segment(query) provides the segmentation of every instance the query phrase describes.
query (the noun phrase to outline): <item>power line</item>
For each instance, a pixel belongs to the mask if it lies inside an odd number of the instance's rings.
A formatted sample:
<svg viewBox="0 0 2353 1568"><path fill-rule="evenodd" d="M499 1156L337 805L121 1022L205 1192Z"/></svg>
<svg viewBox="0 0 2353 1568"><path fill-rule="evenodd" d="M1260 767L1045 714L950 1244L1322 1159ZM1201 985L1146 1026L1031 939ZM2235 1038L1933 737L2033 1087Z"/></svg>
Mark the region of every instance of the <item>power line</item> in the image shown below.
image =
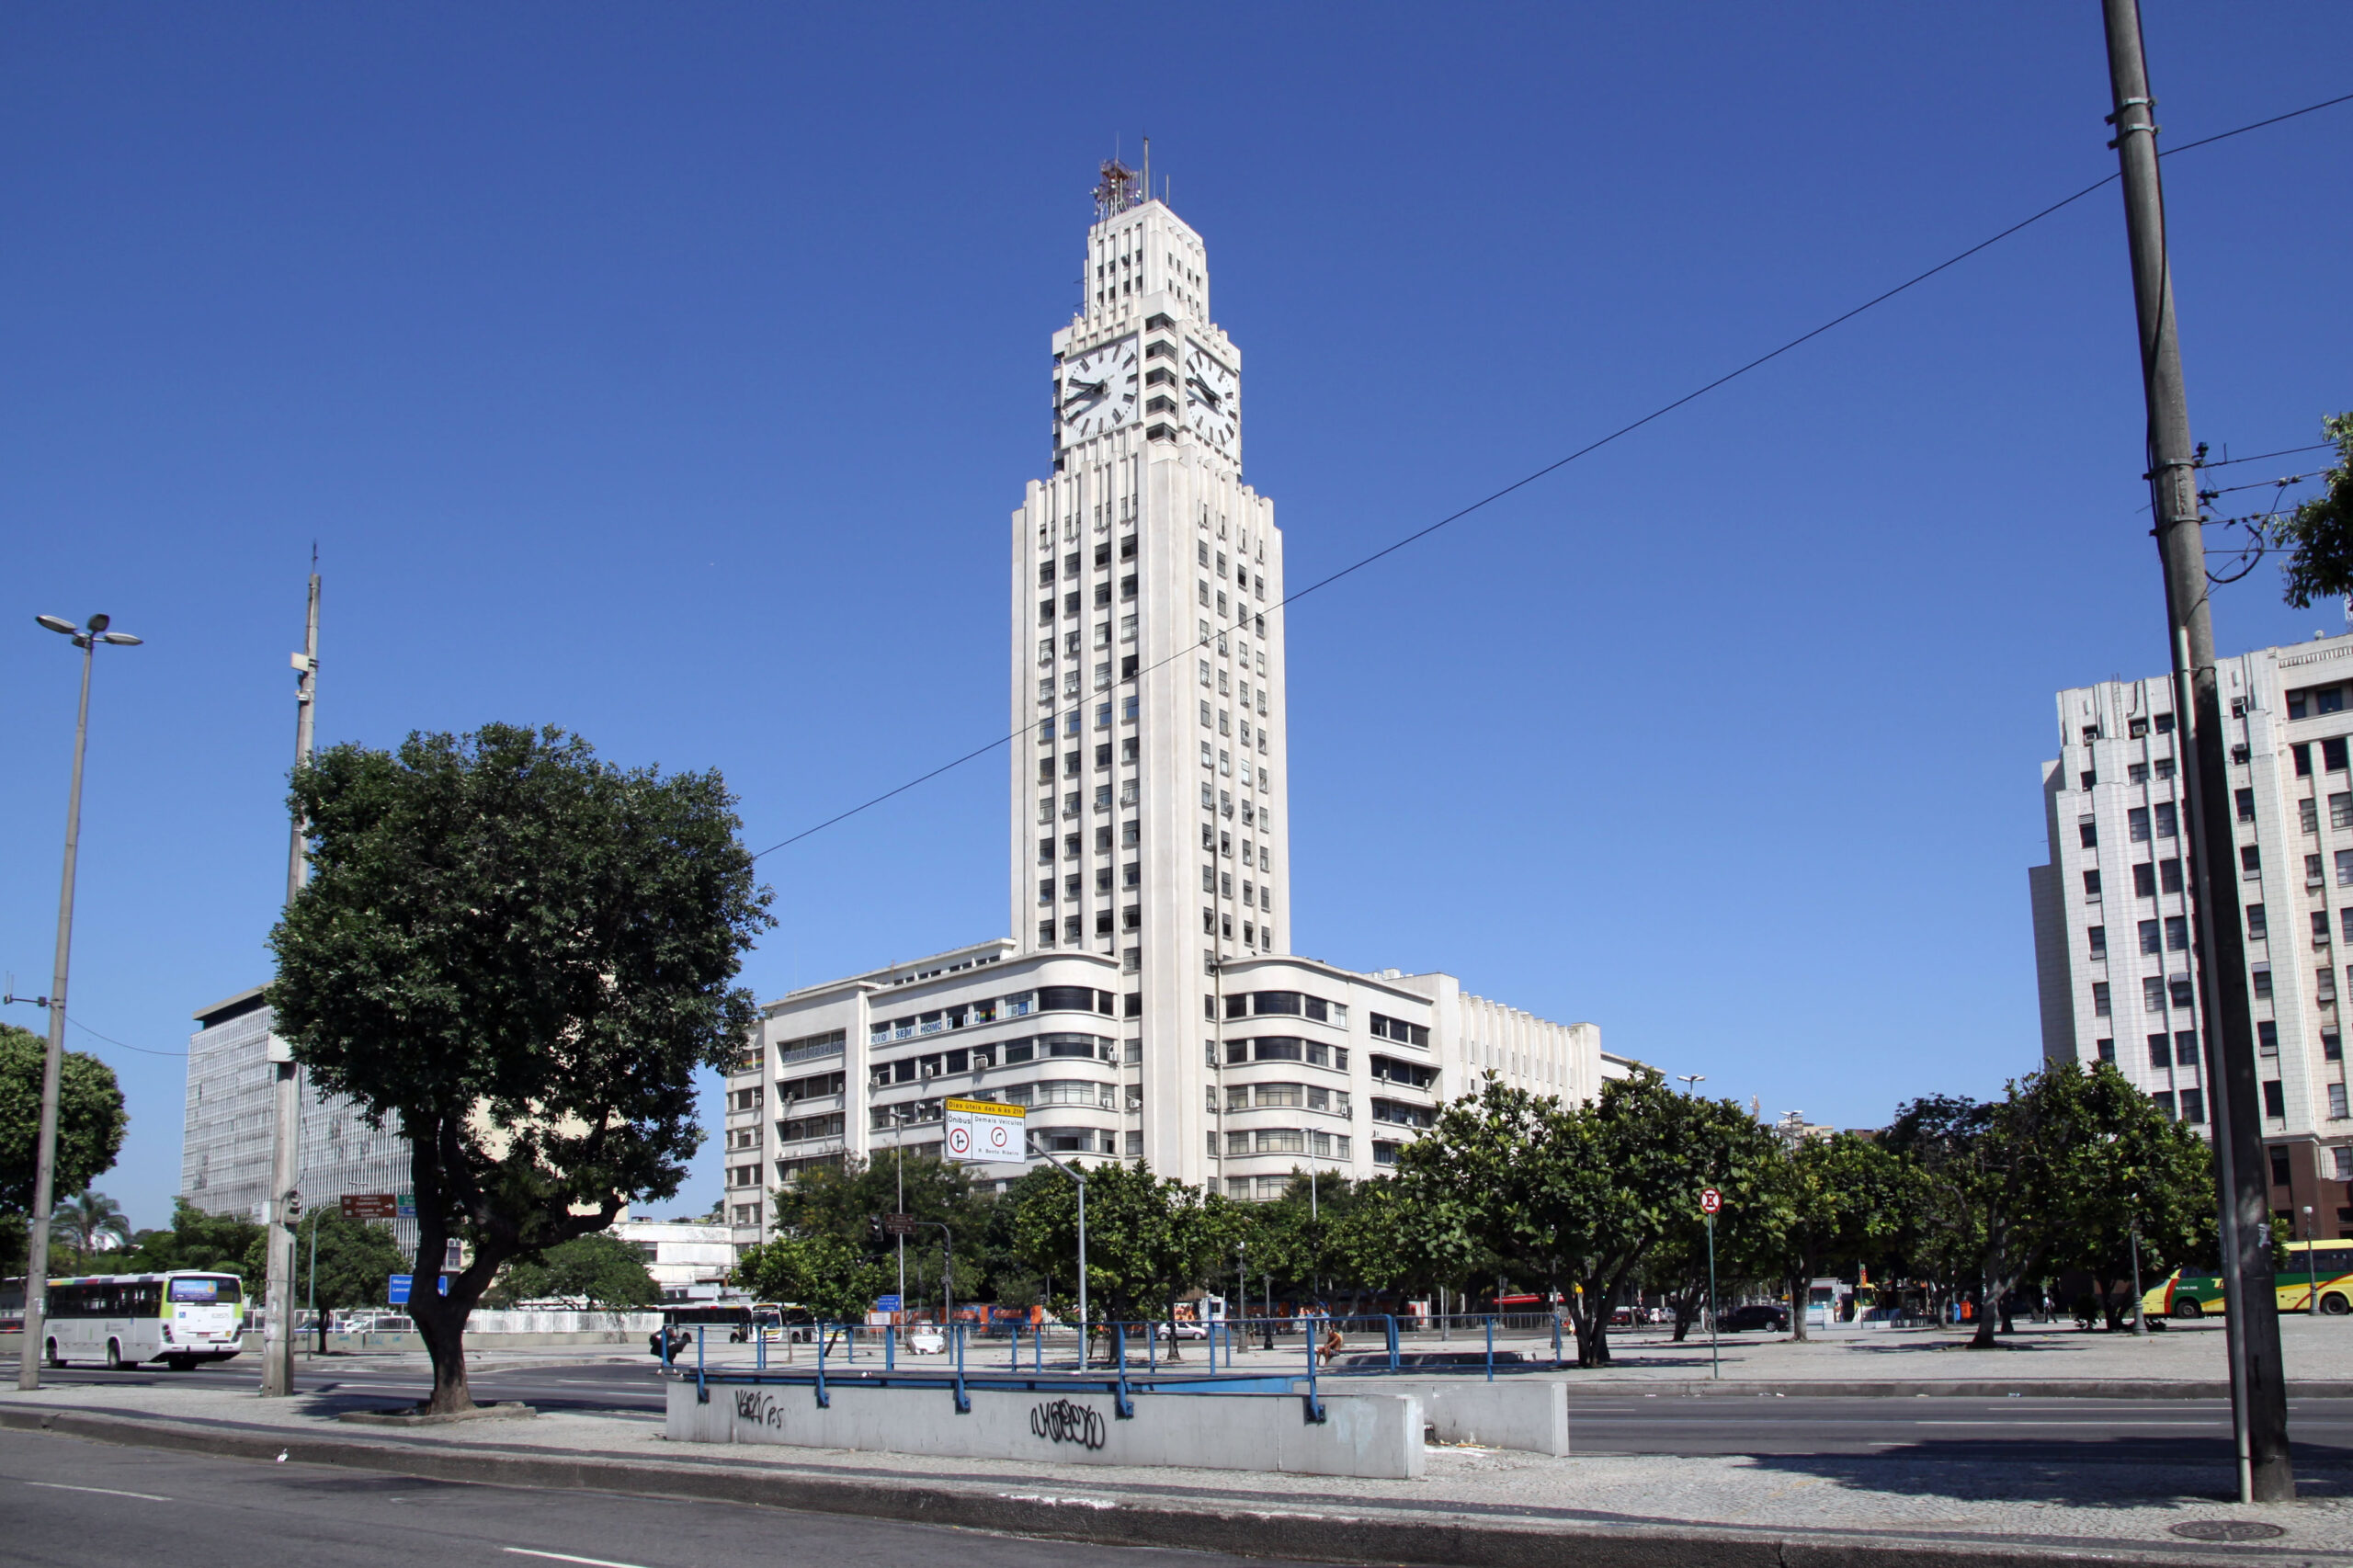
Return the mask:
<svg viewBox="0 0 2353 1568"><path fill-rule="evenodd" d="M85 1025L69 1014L65 1017L74 1027L100 1040L121 1049L146 1054L165 1057L186 1058L189 1053L186 1051L163 1051L128 1044L99 1033Z"/></svg>
<svg viewBox="0 0 2353 1568"><path fill-rule="evenodd" d="M2209 460L2199 464L2200 468L2211 468L2259 460L2284 455L2295 455L2304 452L2334 448L2334 442L2322 442L2306 446L2252 455L2245 458Z"/></svg>
<svg viewBox="0 0 2353 1568"><path fill-rule="evenodd" d="M1488 506L1751 372L2116 182L2120 176L2112 173L1802 334L1415 531L1410 533L1278 601L1270 609L1277 612ZM1025 725L769 846L752 857L756 860L857 815L1017 739ZM2353 94L2347 94L2167 149L2161 156L2173 155L2352 100ZM1193 653L1194 644L1140 669L1134 679ZM1247 622L1245 616L1226 625L1228 631Z"/></svg>

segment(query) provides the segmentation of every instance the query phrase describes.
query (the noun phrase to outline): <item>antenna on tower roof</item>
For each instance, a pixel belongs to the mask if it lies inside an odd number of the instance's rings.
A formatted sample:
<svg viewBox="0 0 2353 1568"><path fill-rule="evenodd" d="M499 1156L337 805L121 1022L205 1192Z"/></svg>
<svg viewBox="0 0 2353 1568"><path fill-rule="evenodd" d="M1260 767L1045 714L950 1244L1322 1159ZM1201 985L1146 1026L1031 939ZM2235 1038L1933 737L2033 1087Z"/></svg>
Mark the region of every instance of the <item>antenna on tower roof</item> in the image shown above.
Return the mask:
<svg viewBox="0 0 2353 1568"><path fill-rule="evenodd" d="M1152 184L1150 167L1150 142L1149 134L1142 136L1142 200L1148 201L1152 199Z"/></svg>
<svg viewBox="0 0 2353 1568"><path fill-rule="evenodd" d="M1142 198L1139 193L1140 181L1137 172L1115 158L1099 165L1100 179L1094 192L1097 222L1116 215L1136 205Z"/></svg>

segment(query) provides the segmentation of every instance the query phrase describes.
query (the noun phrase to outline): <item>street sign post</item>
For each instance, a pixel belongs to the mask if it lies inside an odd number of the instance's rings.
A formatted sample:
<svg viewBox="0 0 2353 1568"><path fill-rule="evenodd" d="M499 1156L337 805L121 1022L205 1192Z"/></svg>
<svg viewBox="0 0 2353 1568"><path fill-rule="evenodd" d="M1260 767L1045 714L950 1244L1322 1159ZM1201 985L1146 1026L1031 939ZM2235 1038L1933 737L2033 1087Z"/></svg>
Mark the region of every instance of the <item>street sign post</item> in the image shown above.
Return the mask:
<svg viewBox="0 0 2353 1568"><path fill-rule="evenodd" d="M343 1219L356 1221L394 1220L400 1216L396 1194L345 1194L339 1199Z"/></svg>
<svg viewBox="0 0 2353 1568"><path fill-rule="evenodd" d="M910 1236L915 1234L918 1222L914 1215L907 1213L886 1213L878 1218L883 1234L892 1236Z"/></svg>
<svg viewBox="0 0 2353 1568"><path fill-rule="evenodd" d="M1720 1361L1716 1319L1716 1273L1714 1238L1715 1220L1722 1202L1721 1191L1711 1187L1703 1189L1699 1200L1706 1225L1709 1274L1708 1305L1711 1338L1711 1379L1720 1379Z"/></svg>
<svg viewBox="0 0 2353 1568"><path fill-rule="evenodd" d="M948 1098L943 1107L945 1157L957 1162L1018 1162L1026 1159L1025 1108L984 1100Z"/></svg>
<svg viewBox="0 0 2353 1568"><path fill-rule="evenodd" d="M396 1212L394 1217L401 1220L415 1221L417 1216L415 1197L413 1193L395 1194Z"/></svg>

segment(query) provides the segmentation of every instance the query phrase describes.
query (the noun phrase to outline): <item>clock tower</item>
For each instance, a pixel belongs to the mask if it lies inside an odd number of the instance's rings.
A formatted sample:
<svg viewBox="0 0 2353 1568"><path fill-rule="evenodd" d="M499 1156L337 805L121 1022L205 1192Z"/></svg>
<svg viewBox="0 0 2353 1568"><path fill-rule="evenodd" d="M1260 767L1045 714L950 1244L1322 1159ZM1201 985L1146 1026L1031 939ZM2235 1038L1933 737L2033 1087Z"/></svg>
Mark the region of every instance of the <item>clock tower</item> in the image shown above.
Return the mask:
<svg viewBox="0 0 2353 1568"><path fill-rule="evenodd" d="M1201 1179L1218 1121L1207 1096L1225 964L1289 952L1288 813L1281 540L1270 501L1242 482L1241 353L1211 317L1207 256L1200 237L1116 161L1103 165L1087 239L1083 307L1051 337L1051 474L1031 483L1011 521L1012 676L1011 928L1020 954L1082 952L1116 960L1144 1157L1158 1170Z"/></svg>

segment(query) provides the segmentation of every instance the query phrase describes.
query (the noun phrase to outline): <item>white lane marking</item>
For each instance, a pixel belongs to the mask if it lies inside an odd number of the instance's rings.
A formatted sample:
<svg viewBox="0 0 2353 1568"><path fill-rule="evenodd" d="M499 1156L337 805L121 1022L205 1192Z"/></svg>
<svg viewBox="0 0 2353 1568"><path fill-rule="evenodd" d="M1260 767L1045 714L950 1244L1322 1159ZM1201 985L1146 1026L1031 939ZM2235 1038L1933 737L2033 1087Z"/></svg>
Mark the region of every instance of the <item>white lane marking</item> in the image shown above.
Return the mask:
<svg viewBox="0 0 2353 1568"><path fill-rule="evenodd" d="M31 1481L24 1483L31 1486L81 1493L96 1494L153 1501L172 1501L168 1497L124 1490Z"/></svg>
<svg viewBox="0 0 2353 1568"><path fill-rule="evenodd" d="M563 1553L507 1546L501 1549L506 1552L585 1565L589 1568L641 1568L637 1565Z"/></svg>
<svg viewBox="0 0 2353 1568"><path fill-rule="evenodd" d="M1995 1426L2025 1430L2070 1430L2086 1424L2067 1421L2009 1421L1946 1419L1942 1420L1916 1420L1910 1424L1916 1426ZM2218 1422L2196 1421L2140 1422L2133 1424L2133 1430L2162 1427L2176 1428L2203 1427L2222 1424Z"/></svg>

